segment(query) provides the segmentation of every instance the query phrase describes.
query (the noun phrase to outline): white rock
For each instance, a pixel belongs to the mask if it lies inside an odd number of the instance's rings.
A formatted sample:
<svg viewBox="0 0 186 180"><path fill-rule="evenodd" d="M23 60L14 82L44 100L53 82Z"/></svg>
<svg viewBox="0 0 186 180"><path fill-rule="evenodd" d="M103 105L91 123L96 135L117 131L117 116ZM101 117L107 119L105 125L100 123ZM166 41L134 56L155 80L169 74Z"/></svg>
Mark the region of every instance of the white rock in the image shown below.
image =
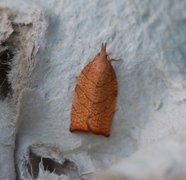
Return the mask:
<svg viewBox="0 0 186 180"><path fill-rule="evenodd" d="M13 153L15 141L15 165L19 179L32 179L28 168L31 161L30 153L34 153L33 157L37 160L31 166L39 173L38 163L39 158L51 159L50 164L54 171L47 174L54 176L55 165L60 167L59 174L54 177L62 176L66 178L81 177L85 174L113 166L120 160L127 158L123 161L127 168L126 174L132 172L137 177L146 177L152 174L164 175L167 171L159 166L160 159L166 154L164 161L167 167L171 167L176 161L170 161L173 152L171 148L179 147L179 151L175 151L174 156L182 157L181 151L185 152L185 134L175 146L176 141L172 139L172 135L180 136L185 132L186 126L186 102L185 63L186 55L185 51L186 43L185 36L186 2L182 0L176 2L165 0L148 1L112 0L105 1L93 0L66 1L42 0L33 1L13 0L0 0L1 13L0 22L0 42L5 41L8 48L15 50L12 67L8 77L13 89L13 95L0 102L0 124L6 123L5 127L0 125L0 154L1 160L0 167L4 166L6 156L5 149L7 149L9 159L7 163L8 168L0 169L1 180L6 174L8 179L15 179ZM122 60L112 63L117 75L119 86L119 92L117 100L117 110L113 122L111 137L107 138L91 134L69 133L70 114L72 94L76 79L81 70L97 53L102 42L107 42L109 57ZM3 144L11 132L10 141L11 150ZM154 157L146 157L146 146L152 147L148 154L155 153ZM177 166L172 167L179 175L182 171ZM138 157L145 164L143 170L138 162ZM157 142L162 148L152 150ZM168 137L163 147L161 139ZM13 121L13 130L7 125ZM184 168L186 163L180 160L180 164ZM138 151L142 152L140 156L133 154ZM156 168L151 168L152 162L155 163ZM11 174L8 178L6 170ZM44 169L48 167L46 163Z"/></svg>

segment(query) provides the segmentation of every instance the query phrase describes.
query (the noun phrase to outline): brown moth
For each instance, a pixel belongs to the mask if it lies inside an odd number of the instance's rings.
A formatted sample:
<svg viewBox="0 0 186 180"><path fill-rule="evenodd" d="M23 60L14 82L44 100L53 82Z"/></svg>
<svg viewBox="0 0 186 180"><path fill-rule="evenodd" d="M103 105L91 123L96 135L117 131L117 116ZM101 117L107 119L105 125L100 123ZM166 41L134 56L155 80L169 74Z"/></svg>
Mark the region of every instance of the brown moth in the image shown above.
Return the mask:
<svg viewBox="0 0 186 180"><path fill-rule="evenodd" d="M70 132L78 131L87 132L91 132L95 134L102 135L107 137L110 136L110 130L113 118L115 111L117 92L117 81L115 72L108 58L106 51L106 42L104 45L102 42L101 50L91 62L86 65L78 77L74 91L72 102Z"/></svg>

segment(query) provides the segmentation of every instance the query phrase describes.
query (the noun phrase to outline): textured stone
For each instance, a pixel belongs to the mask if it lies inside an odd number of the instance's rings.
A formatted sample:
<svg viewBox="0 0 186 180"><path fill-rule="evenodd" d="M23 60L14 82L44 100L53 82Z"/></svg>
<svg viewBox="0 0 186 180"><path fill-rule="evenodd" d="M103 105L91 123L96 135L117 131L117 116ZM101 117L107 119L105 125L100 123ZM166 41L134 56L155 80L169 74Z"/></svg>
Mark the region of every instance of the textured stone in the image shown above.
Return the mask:
<svg viewBox="0 0 186 180"><path fill-rule="evenodd" d="M62 160L68 159L75 164L81 177L103 168L108 168L112 166L118 161L127 157L133 157L133 153L139 150L142 154L146 152L144 147L150 146L156 142L161 143L160 140L173 134L179 135L185 132L186 126L186 83L185 79L186 57L186 40L185 36L186 28L186 0L175 1L161 0L152 1L148 0L116 0L98 1L83 0L75 1L36 0L30 1L12 0L0 0L1 14L0 20L1 24L0 31L0 42L14 42L17 54L13 60L12 70L9 75L13 90L13 95L10 99L12 107L7 106L6 112L10 111L16 125L16 162L17 172L20 179L27 179L31 178L28 172L29 149L35 144L34 153L39 157L43 157L62 164L61 160L58 155L62 153ZM118 81L118 91L117 106L111 131L112 137L106 138L91 134L69 133L71 101L76 78L82 69L97 53L102 42L107 42L110 58L121 59L120 61L112 62ZM9 116L2 113L7 101L1 101L0 120L9 124ZM0 128L0 135L2 143L9 133L9 129ZM147 167L153 161L157 160L153 156L147 160L139 159L145 162ZM184 137L177 146L185 152ZM156 171L162 175L166 173L158 166ZM131 166L131 170L137 177L139 172ZM179 166L173 166L174 171L179 175ZM65 173L76 173L66 167ZM174 160L170 162L167 154L166 162L174 165ZM11 142L14 146L15 130ZM47 148L40 148L41 143ZM161 159L162 153L157 156ZM0 149L1 155L5 153ZM20 32L16 35L12 32ZM165 146L165 152L169 152ZM11 12L10 16L5 13Z"/></svg>

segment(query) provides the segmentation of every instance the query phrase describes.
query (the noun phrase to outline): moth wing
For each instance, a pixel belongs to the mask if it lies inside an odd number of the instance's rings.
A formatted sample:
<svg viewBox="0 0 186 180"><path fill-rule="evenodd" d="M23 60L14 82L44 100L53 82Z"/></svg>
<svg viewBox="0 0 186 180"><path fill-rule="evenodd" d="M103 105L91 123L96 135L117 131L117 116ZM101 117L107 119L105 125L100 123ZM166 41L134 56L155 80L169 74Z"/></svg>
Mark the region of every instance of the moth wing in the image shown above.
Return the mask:
<svg viewBox="0 0 186 180"><path fill-rule="evenodd" d="M95 134L103 135L107 137L110 135L110 130L112 122L113 117L115 112L116 101L117 91L117 82L115 73L113 68L111 67L107 70L111 72L106 72L101 76L106 76L108 77L101 77L101 79L107 79L107 83L103 83L103 86L97 87L96 93L95 96L100 97L100 101L96 102L95 101L92 105L91 113L91 117L87 121L89 129ZM106 96L105 100L101 98L104 97ZM109 76L106 75L110 74L110 76Z"/></svg>
<svg viewBox="0 0 186 180"><path fill-rule="evenodd" d="M87 118L89 114L89 112L86 93L85 92L85 85L88 86L89 82L85 77L91 67L91 63L93 62L88 63L81 72L77 79L76 85L74 90L72 103L71 116L70 130L71 132L76 131L89 132L89 130L87 124Z"/></svg>

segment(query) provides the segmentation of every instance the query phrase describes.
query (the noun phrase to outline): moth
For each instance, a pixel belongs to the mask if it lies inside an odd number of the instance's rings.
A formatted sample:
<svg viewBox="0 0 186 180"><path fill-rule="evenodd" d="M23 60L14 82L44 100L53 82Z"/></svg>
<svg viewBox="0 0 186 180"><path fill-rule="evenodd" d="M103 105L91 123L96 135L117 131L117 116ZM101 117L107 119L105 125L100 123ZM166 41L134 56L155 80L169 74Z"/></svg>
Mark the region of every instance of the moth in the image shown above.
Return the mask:
<svg viewBox="0 0 186 180"><path fill-rule="evenodd" d="M87 133L91 132L98 135L102 135L108 137L110 136L110 131L113 117L115 112L117 92L117 80L115 72L113 68L106 52L106 46L108 45L102 43L100 51L93 60L84 67L77 79L76 85L74 90L72 102L71 115L70 131L73 132L78 131Z"/></svg>

